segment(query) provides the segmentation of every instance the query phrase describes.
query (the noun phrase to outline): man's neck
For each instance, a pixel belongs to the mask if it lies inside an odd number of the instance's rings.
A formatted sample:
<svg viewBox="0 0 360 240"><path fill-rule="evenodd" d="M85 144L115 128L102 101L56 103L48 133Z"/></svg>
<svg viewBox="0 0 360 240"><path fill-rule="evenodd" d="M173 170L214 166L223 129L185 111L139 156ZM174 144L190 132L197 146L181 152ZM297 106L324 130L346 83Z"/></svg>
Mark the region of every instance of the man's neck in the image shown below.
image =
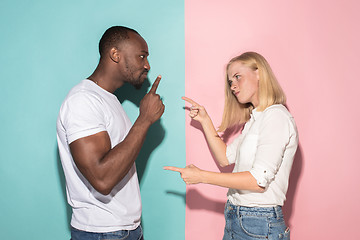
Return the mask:
<svg viewBox="0 0 360 240"><path fill-rule="evenodd" d="M109 92L113 93L124 84L122 81L119 81L119 77L117 77L113 70L105 67L99 64L93 73L87 78L90 80L94 82L99 86Z"/></svg>

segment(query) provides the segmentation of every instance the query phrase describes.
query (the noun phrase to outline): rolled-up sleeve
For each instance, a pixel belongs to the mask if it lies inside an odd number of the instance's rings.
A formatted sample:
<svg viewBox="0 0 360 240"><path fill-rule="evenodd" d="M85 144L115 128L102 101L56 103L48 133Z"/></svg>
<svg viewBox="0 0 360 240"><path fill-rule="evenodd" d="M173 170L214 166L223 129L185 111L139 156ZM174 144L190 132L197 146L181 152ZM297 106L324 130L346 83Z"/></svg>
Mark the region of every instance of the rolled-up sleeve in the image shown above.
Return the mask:
<svg viewBox="0 0 360 240"><path fill-rule="evenodd" d="M106 131L105 125L105 121L102 113L101 104L97 98L89 94L79 93L74 95L65 103L63 108L61 111L64 126L66 130L67 139L69 144L78 139L84 137L95 134L102 131Z"/></svg>
<svg viewBox="0 0 360 240"><path fill-rule="evenodd" d="M261 125L259 129L259 138L254 162L252 168L250 172L256 180L259 186L266 188L273 180L281 164L287 144L289 143L291 131L291 124L290 117L280 110L276 109L272 109L271 111L264 112L264 116L262 120Z"/></svg>

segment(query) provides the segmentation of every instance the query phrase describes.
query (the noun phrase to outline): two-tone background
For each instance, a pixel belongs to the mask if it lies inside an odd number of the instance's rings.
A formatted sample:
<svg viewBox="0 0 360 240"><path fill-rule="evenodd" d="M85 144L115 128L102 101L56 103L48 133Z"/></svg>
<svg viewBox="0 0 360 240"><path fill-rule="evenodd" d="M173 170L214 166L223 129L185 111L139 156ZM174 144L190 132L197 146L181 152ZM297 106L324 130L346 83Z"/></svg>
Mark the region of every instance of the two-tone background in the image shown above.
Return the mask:
<svg viewBox="0 0 360 240"><path fill-rule="evenodd" d="M137 29L149 44L151 70L148 83L139 92L128 86L116 92L133 122L137 116L139 102L158 74L164 76L157 92L163 97L166 108L163 118L150 129L145 145L137 161L143 205L143 225L146 240L176 240L221 239L224 226L223 210L226 199L226 189L205 185L185 186L178 174L161 170L164 165L184 166L192 163L203 169L215 171L230 171L230 169L219 169L208 150L201 128L188 117L181 96L186 95L204 105L216 126L220 124L222 114L225 65L233 57L245 51L257 51L266 57L287 94L289 108L297 122L300 138L300 144L292 172L285 210L286 220L290 226L292 239L357 239L357 220L360 213L359 155L360 139L359 77L360 51L359 15L360 5L356 0L335 1L235 0L145 0L73 1L35 0L2 0L0 4L0 229L1 239L70 239L69 226L70 210L66 202L65 184L57 149L55 125L59 107L70 88L91 74L99 59L97 47L100 37L107 28L114 25L123 25Z"/></svg>

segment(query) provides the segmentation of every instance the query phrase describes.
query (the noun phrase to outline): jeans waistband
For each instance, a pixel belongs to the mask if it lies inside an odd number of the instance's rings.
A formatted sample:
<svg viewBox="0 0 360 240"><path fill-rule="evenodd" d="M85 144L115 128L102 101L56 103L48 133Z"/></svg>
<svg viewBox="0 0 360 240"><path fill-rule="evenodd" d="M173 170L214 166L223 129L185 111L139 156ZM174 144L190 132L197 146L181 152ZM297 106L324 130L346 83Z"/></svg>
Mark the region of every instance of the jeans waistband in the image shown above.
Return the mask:
<svg viewBox="0 0 360 240"><path fill-rule="evenodd" d="M228 201L227 204L237 211L239 215L240 214L251 214L249 213L263 214L267 215L267 214L275 216L278 220L279 219L283 217L282 207L281 206L269 207L254 207L238 206L233 204Z"/></svg>

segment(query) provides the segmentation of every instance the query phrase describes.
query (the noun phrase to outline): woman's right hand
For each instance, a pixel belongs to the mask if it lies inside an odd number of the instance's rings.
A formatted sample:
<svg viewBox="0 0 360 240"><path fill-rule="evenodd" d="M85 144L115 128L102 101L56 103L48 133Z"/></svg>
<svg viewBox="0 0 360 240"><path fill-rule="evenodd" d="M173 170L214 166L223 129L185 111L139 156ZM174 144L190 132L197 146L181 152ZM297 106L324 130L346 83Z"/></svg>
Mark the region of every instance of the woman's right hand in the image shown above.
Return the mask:
<svg viewBox="0 0 360 240"><path fill-rule="evenodd" d="M200 105L191 99L186 97L182 97L182 99L191 104L189 116L193 119L200 122L202 126L207 141L211 151L219 164L219 165L223 167L229 165L229 163L226 157L226 145L218 134L213 124L204 107Z"/></svg>
<svg viewBox="0 0 360 240"><path fill-rule="evenodd" d="M186 97L182 97L182 99L191 104L189 116L193 119L200 122L201 123L206 119L209 117L204 107L197 103L191 99Z"/></svg>

